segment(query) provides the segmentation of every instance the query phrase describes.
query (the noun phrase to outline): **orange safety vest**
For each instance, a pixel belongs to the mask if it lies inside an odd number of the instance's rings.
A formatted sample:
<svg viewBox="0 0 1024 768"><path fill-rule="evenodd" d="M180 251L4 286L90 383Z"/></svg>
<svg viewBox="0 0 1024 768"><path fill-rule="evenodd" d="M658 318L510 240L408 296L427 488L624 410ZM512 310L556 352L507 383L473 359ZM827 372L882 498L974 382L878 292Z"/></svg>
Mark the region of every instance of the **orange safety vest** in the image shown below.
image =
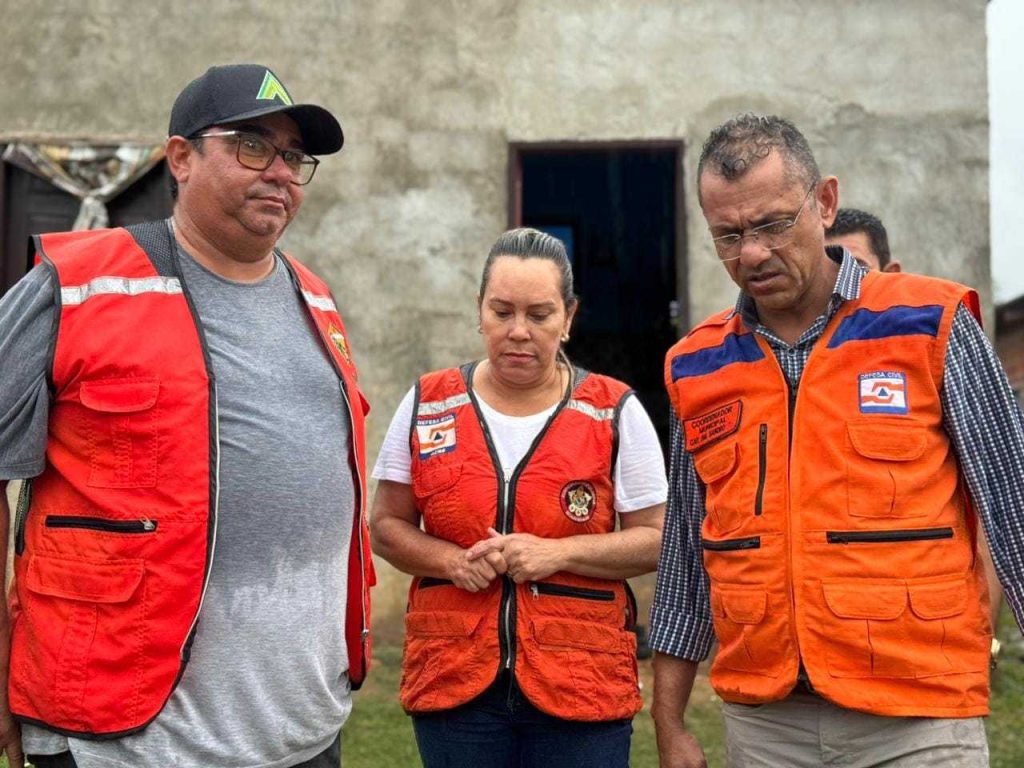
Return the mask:
<svg viewBox="0 0 1024 768"><path fill-rule="evenodd" d="M216 388L210 373L202 327L179 274L177 253L169 227L161 221L120 229L45 235L35 239L36 256L54 273L59 314L53 353L47 463L42 475L25 484L17 509L9 689L10 709L19 720L83 738L115 738L143 729L160 713L186 666L215 549L218 450ZM356 375L339 317L327 286L296 260L283 259L342 381L352 427L350 461L359 483L349 567L349 597L345 628L353 687L362 683L369 660L369 587L374 581L364 509L364 417L368 408L356 385Z"/></svg>
<svg viewBox="0 0 1024 768"><path fill-rule="evenodd" d="M918 276L872 273L865 275L860 299L843 303L811 353L796 392L792 393L769 345L730 310L711 317L668 351L665 373L669 394L681 423L686 446L706 490L702 543L718 649L710 674L713 687L726 701L753 704L782 699L794 688L801 660L816 692L840 706L888 716L969 717L988 713L988 654L990 639L985 580L976 551L976 519L946 431L940 399L947 343L955 311L962 302L978 314L977 294L956 284Z"/></svg>
<svg viewBox="0 0 1024 768"><path fill-rule="evenodd" d="M410 585L400 702L412 714L455 708L480 694L505 670L513 670L520 688L533 705L547 713L567 720L602 721L632 717L641 707L635 656L635 604L625 582L559 572L540 582L516 584L507 578L496 578L487 590L471 594L442 579L415 578ZM520 532L548 538L613 532L615 525L613 474L618 414L631 391L620 381L578 370L573 384L515 471L505 477L471 386L474 364L424 375L418 382L410 440L413 490L427 533L466 548L487 537L488 525L503 533Z"/></svg>

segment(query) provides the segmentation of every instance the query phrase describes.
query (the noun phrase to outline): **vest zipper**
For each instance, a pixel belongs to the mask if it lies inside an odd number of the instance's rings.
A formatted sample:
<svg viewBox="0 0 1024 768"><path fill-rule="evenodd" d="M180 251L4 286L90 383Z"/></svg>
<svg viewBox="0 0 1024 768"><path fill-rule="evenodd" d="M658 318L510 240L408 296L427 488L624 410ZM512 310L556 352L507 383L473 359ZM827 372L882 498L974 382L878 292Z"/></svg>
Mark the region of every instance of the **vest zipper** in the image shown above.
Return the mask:
<svg viewBox="0 0 1024 768"><path fill-rule="evenodd" d="M208 363L208 375L210 379L210 396L212 400L214 437L211 443L211 450L215 451L214 470L214 493L212 503L208 559L203 584L198 605L184 643L181 648L180 655L183 661L187 663L190 658L191 646L209 585L214 559L217 536L217 522L219 518L220 474L220 463L221 459L220 442L219 400L216 382L212 377L212 365ZM195 315L197 327L201 328L197 315ZM205 349L205 333L201 337ZM179 679L183 670L179 671Z"/></svg>
<svg viewBox="0 0 1024 768"><path fill-rule="evenodd" d="M534 599L538 599L541 594L555 596L567 597L600 601L614 601L614 592L610 590L605 590L586 588L546 582L531 582L530 589Z"/></svg>
<svg viewBox="0 0 1024 768"><path fill-rule="evenodd" d="M31 502L31 491L32 479L27 479L22 481L16 504L15 525L15 554L19 555L23 553L25 548L25 531L29 509Z"/></svg>
<svg viewBox="0 0 1024 768"><path fill-rule="evenodd" d="M354 457L353 466L357 490L359 495L354 506L354 523L350 547L355 546L359 558L360 566L361 582L366 582L366 554L364 550L362 514L363 492L364 487L355 432L355 419L352 404L346 389L344 376L333 355L328 351L328 355L339 377L339 388L348 411L351 433L352 452ZM361 584L360 604L361 608L361 627L362 663L361 677L365 680L367 659L367 643L370 632L365 588L365 584ZM327 345L320 327L317 323L317 330L322 342Z"/></svg>
<svg viewBox="0 0 1024 768"><path fill-rule="evenodd" d="M45 519L45 527L50 528L77 529L85 529L118 533L148 533L157 530L157 521L144 518L139 520L114 520L81 516L48 515Z"/></svg>
<svg viewBox="0 0 1024 768"><path fill-rule="evenodd" d="M754 515L759 516L762 514L763 494L766 476L768 424L761 424L759 430L759 470Z"/></svg>
<svg viewBox="0 0 1024 768"><path fill-rule="evenodd" d="M827 542L833 544L864 543L883 543L934 540L951 539L954 535L952 527L942 527L938 528L890 530L886 531L826 531Z"/></svg>
<svg viewBox="0 0 1024 768"><path fill-rule="evenodd" d="M761 545L760 540L760 536L749 537L723 540L711 540L702 538L702 548L709 551L735 551L753 549L759 549Z"/></svg>
<svg viewBox="0 0 1024 768"><path fill-rule="evenodd" d="M503 668L507 670L511 670L514 660L514 644L512 636L512 629L514 625L515 607L515 584L506 576L503 581L502 588L502 599L501 620ZM502 503L499 512L501 520L500 533L511 533L511 522L509 514L509 503L510 477L503 473L501 484L502 496Z"/></svg>
<svg viewBox="0 0 1024 768"><path fill-rule="evenodd" d="M479 425L483 434L499 484L499 490L496 529L501 534L513 533L515 486L519 476L528 464L530 459L551 425L567 404L575 387L574 373L570 368L570 379L562 398L518 464L510 475L504 471L493 440L472 386L473 375L479 363L477 361L464 370L463 379ZM499 610L499 652L500 658L498 672L509 671L509 693L511 697L515 658L514 628L516 623L516 584L506 574L503 578L501 602Z"/></svg>

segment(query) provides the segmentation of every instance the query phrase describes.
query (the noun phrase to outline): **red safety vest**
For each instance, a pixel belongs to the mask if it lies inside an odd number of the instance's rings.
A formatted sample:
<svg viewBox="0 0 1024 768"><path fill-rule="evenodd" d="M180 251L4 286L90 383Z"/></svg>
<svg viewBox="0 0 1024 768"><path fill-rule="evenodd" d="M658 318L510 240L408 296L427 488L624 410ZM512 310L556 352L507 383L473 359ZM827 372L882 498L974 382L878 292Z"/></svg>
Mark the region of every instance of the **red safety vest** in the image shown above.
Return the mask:
<svg viewBox="0 0 1024 768"><path fill-rule="evenodd" d="M41 475L25 485L16 520L15 588L11 596L12 629L9 692L11 710L18 719L79 737L109 738L140 731L160 713L186 666L215 546L218 442L215 388L209 373L201 326L184 291L170 228L162 222L119 229L45 235L36 239L37 258L50 266L59 290L59 316L53 354L47 464ZM349 590L345 629L353 688L362 683L369 661L369 588L374 580L365 515L364 417L368 407L359 390L342 323L325 283L288 256L284 260L344 386L351 423L350 461L359 483L348 574Z"/></svg>
<svg viewBox="0 0 1024 768"><path fill-rule="evenodd" d="M561 571L542 581L517 585L509 579L496 579L487 590L473 594L439 579L415 578L410 587L400 700L407 711L417 713L454 708L483 692L504 669L513 670L521 690L537 708L568 720L601 721L632 717L642 706L638 691L634 633L635 605L624 581L590 578ZM427 374L418 383L411 434L412 486L427 533L466 548L486 537L488 525L502 532L523 532L546 538L613 532L615 526L613 472L618 414L630 392L624 384L603 376L579 371L573 386L518 467L505 478L471 388L473 366Z"/></svg>
<svg viewBox="0 0 1024 768"><path fill-rule="evenodd" d="M984 575L976 551L976 522L943 421L941 394L948 337L956 308L963 302L977 313L977 294L959 285L913 275L874 274L864 276L861 298L842 305L813 349L799 384L799 394L791 392L773 353L763 337L748 332L737 313L725 311L703 322L668 352L665 379L696 469L706 489L703 552L711 587L711 609L719 647L710 676L715 690L727 701L754 704L783 698L794 688L801 660L816 692L843 707L889 716L969 717L988 713L988 654L990 633Z"/></svg>

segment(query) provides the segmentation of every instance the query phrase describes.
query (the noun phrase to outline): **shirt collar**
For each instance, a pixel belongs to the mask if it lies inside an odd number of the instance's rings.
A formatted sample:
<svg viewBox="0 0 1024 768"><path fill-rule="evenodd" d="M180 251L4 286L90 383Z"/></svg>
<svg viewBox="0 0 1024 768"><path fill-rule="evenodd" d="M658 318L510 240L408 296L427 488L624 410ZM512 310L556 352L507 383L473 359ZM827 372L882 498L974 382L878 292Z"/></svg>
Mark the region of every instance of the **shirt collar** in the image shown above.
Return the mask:
<svg viewBox="0 0 1024 768"><path fill-rule="evenodd" d="M833 261L839 264L839 270L826 312L830 317L843 302L859 298L862 279L868 269L855 260L848 250L840 246L826 246L826 255ZM739 314L747 327L752 329L758 327L760 323L754 299L741 291L734 307L731 317Z"/></svg>

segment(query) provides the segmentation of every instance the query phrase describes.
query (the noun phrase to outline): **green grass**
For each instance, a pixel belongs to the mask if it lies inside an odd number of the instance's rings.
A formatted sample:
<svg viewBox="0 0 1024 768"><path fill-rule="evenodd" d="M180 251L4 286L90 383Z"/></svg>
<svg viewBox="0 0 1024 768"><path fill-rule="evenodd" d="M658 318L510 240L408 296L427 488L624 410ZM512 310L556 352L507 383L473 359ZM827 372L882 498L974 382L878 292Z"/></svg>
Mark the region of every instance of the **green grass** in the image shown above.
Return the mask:
<svg viewBox="0 0 1024 768"><path fill-rule="evenodd" d="M343 731L343 768L416 768L420 766L410 721L400 708L397 698L400 656L400 649L394 646L385 646L375 650L374 664L370 677L363 689L356 694L353 713ZM992 768L1021 768L1024 764L1024 659L1011 653L1002 660L994 679L991 717L986 722L989 736ZM720 768L725 765L720 703L708 684L704 675L696 683L687 717L688 724L703 745L711 768ZM648 714L652 687L651 662L640 662L645 708L635 719L630 763L633 768L658 768L653 722ZM1012 620L1005 610L1000 631L1001 638L1012 635Z"/></svg>

